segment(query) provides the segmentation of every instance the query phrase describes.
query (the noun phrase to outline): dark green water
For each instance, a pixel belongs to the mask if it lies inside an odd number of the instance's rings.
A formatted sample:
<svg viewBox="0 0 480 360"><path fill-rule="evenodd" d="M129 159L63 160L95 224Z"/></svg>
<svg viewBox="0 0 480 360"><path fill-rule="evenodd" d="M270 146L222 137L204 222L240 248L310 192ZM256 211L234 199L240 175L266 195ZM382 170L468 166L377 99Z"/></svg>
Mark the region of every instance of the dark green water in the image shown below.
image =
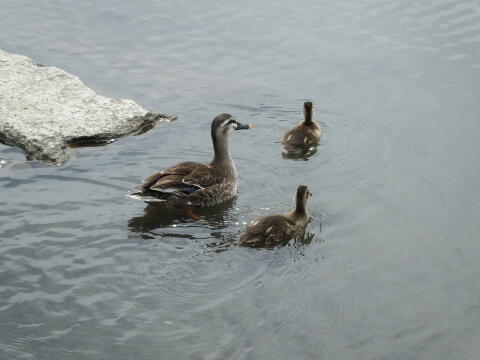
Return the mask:
<svg viewBox="0 0 480 360"><path fill-rule="evenodd" d="M105 147L75 149L75 159L58 168L27 160L18 149L0 146L0 158L8 160L0 169L0 359L476 359L480 352L480 223L480 141L480 1L427 1L408 3L390 1L162 1L45 1L5 0L0 3L0 48L73 73L98 92L113 97L130 98L151 109L177 115L177 122L158 126L144 135L122 139ZM148 174L180 161L209 161L212 154L209 132L211 118L224 111L255 126L251 131L232 134L231 148L239 176L239 197L233 202L206 212L204 222L194 222L180 214L163 212L124 196ZM290 209L297 184L308 184L314 195L308 205L313 218L308 230L313 236L312 243L260 251L237 247L238 234L253 218ZM324 131L319 151L308 161L283 160L279 143L281 135L300 120L301 103L307 99L316 103L316 116Z"/></svg>

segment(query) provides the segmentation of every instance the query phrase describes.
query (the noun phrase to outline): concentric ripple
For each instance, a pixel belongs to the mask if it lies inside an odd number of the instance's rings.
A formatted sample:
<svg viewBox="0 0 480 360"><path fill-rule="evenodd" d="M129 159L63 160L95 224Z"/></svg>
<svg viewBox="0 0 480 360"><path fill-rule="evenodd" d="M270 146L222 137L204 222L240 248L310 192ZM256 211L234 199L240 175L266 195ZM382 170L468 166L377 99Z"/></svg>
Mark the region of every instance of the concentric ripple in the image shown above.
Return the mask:
<svg viewBox="0 0 480 360"><path fill-rule="evenodd" d="M138 136L126 137L104 147L74 149L75 157L61 168L26 160L21 149L0 146L0 359L366 359L476 359L478 355L480 276L478 154L480 74L480 4L477 0L402 2L389 0L287 1L149 1L106 0L101 2L3 0L0 4L0 41L3 50L24 54L45 65L66 69L99 93L112 97L133 99L148 109L178 115L178 121L156 127ZM208 162L211 158L210 121L216 114L227 112L254 128L231 134L230 150L238 171L238 198L198 214L204 219L195 222L183 212L167 211L124 196L150 174L181 161ZM274 249L253 249L238 247L238 235L257 217L285 212L293 208L295 189L303 183L314 193L308 204L311 220L302 239ZM323 132L317 152L306 161L282 158L281 136L300 121L303 101L313 101Z"/></svg>

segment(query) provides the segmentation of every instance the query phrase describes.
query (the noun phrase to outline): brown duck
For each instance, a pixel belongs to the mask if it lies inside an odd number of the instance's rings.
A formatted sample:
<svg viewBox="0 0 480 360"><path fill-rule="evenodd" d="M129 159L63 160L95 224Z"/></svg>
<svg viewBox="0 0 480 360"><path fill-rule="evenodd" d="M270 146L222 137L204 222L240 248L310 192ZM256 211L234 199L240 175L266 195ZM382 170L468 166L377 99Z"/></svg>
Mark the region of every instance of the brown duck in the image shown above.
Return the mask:
<svg viewBox="0 0 480 360"><path fill-rule="evenodd" d="M178 164L156 173L146 178L143 184L137 187L138 191L131 193L129 197L151 203L162 203L168 207L187 208L194 206L206 207L215 205L233 198L237 193L237 174L235 166L228 149L228 136L234 130L250 129L252 125L244 125L237 121L229 114L220 114L212 121L211 130L214 152L214 157L210 163L185 162Z"/></svg>
<svg viewBox="0 0 480 360"><path fill-rule="evenodd" d="M289 212L284 214L262 217L255 220L240 236L240 245L255 247L272 247L279 244L284 244L294 237L303 233L309 221L309 215L306 209L306 204L311 194L308 187L304 185L300 185L297 189L296 196L296 207Z"/></svg>
<svg viewBox="0 0 480 360"><path fill-rule="evenodd" d="M305 155L314 150L320 139L321 133L321 129L318 123L313 118L313 106L312 102L305 102L303 108L304 120L295 127L284 134L282 142L284 155L289 156L300 156Z"/></svg>

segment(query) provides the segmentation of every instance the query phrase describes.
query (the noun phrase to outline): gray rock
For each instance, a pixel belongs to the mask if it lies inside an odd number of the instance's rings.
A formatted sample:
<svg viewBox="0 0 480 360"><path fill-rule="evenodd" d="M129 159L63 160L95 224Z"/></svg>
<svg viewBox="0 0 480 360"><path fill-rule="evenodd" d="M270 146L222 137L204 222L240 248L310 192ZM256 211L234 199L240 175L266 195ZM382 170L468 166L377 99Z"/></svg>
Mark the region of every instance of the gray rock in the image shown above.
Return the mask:
<svg viewBox="0 0 480 360"><path fill-rule="evenodd" d="M86 142L91 143L107 142L118 137L142 131L153 126L157 121L174 121L175 117L148 111L131 100L110 98L96 94L93 90L87 87L76 77L55 67L45 67L24 56L5 52L0 49L0 140L7 144L20 147L32 158L52 163L60 164L68 160L70 154L69 145Z"/></svg>

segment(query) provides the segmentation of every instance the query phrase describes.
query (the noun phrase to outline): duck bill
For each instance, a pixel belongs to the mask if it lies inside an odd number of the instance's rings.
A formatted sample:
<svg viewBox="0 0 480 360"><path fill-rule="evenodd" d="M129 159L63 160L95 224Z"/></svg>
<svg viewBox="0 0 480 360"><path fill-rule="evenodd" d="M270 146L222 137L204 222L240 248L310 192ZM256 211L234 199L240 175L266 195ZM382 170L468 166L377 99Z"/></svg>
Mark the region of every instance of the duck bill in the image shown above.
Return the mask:
<svg viewBox="0 0 480 360"><path fill-rule="evenodd" d="M237 122L236 130L242 130L251 129L253 126L250 124L244 124Z"/></svg>

